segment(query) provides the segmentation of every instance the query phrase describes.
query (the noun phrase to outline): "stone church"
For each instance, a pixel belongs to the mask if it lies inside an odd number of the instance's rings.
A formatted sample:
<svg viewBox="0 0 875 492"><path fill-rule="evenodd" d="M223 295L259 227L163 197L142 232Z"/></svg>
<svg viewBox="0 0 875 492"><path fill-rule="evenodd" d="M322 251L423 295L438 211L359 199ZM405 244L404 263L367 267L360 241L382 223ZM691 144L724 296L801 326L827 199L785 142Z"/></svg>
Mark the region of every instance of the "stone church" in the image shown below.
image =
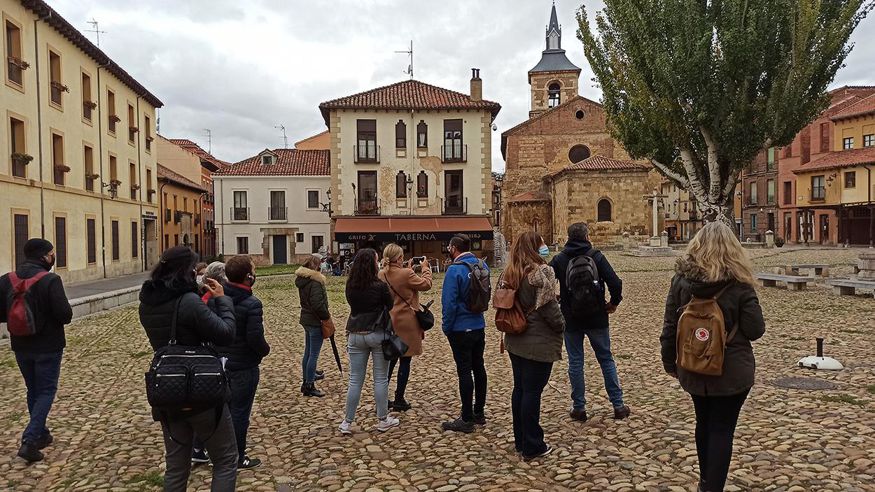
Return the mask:
<svg viewBox="0 0 875 492"><path fill-rule="evenodd" d="M546 47L538 64L528 72L531 95L529 119L502 133L501 149L506 165L502 194L502 232L509 241L524 231L533 230L540 233L548 244L564 244L568 224L582 221L589 223L593 241L603 246L621 243L624 232L636 240L643 240L652 234L652 209L644 197L659 189L661 178L649 163L630 160L622 145L611 137L604 109L599 103L579 95L580 68L571 63L562 47L562 34L554 4L546 31Z"/></svg>

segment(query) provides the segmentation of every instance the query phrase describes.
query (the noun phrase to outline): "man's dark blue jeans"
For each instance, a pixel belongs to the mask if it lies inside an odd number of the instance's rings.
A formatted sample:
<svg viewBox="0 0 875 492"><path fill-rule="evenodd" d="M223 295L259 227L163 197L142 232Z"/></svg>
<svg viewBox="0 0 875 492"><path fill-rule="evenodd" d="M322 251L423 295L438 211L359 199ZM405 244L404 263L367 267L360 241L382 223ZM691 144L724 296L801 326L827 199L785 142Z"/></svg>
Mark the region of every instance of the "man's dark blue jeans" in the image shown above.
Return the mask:
<svg viewBox="0 0 875 492"><path fill-rule="evenodd" d="M21 439L32 443L37 441L49 432L46 426L46 421L56 395L63 351L47 353L16 352L15 357L27 388L27 403L30 419Z"/></svg>
<svg viewBox="0 0 875 492"><path fill-rule="evenodd" d="M256 367L237 371L227 371L231 393L231 399L228 405L237 443L238 457L238 463L242 461L246 455L246 441L250 420L251 411L260 377L260 368Z"/></svg>

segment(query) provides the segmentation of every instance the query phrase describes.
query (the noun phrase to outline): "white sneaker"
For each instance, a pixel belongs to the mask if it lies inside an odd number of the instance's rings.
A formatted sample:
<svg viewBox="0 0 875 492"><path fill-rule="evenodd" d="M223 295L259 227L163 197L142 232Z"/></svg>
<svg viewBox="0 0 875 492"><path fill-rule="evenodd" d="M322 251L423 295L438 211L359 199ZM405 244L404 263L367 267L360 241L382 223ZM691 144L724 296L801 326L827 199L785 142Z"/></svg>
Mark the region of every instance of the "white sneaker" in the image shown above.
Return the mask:
<svg viewBox="0 0 875 492"><path fill-rule="evenodd" d="M345 420L343 420L339 427L339 431L344 435L350 435L353 433L351 429L351 423Z"/></svg>
<svg viewBox="0 0 875 492"><path fill-rule="evenodd" d="M395 417L389 416L384 419L382 419L378 422L377 429L380 432L385 432L389 430L394 427L400 426L400 420Z"/></svg>

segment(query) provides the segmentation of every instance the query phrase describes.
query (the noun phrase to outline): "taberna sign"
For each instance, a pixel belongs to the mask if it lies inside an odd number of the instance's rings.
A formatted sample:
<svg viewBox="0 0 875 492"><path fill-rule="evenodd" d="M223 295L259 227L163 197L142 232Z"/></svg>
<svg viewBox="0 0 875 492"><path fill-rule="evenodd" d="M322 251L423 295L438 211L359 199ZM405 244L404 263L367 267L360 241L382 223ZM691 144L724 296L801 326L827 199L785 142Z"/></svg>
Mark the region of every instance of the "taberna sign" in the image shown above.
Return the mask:
<svg viewBox="0 0 875 492"><path fill-rule="evenodd" d="M335 241L340 242L357 242L361 241L366 242L398 242L421 241L449 241L455 234L462 233L467 234L472 241L493 240L493 231L487 231L436 232L406 232L350 233L335 233Z"/></svg>

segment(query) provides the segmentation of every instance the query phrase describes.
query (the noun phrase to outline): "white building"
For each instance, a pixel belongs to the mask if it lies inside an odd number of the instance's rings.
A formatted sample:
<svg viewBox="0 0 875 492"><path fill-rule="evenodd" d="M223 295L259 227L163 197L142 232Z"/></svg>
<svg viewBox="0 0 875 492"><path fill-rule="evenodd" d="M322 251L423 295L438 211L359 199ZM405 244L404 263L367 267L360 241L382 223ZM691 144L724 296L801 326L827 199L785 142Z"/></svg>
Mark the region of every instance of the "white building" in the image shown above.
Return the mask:
<svg viewBox="0 0 875 492"><path fill-rule="evenodd" d="M263 151L257 155L232 165L213 174L215 197L215 223L217 231L218 252L226 257L241 254L251 255L256 264L276 264L299 263L312 253L330 249L330 218L326 207L329 203L330 169L329 150L276 149Z"/></svg>

